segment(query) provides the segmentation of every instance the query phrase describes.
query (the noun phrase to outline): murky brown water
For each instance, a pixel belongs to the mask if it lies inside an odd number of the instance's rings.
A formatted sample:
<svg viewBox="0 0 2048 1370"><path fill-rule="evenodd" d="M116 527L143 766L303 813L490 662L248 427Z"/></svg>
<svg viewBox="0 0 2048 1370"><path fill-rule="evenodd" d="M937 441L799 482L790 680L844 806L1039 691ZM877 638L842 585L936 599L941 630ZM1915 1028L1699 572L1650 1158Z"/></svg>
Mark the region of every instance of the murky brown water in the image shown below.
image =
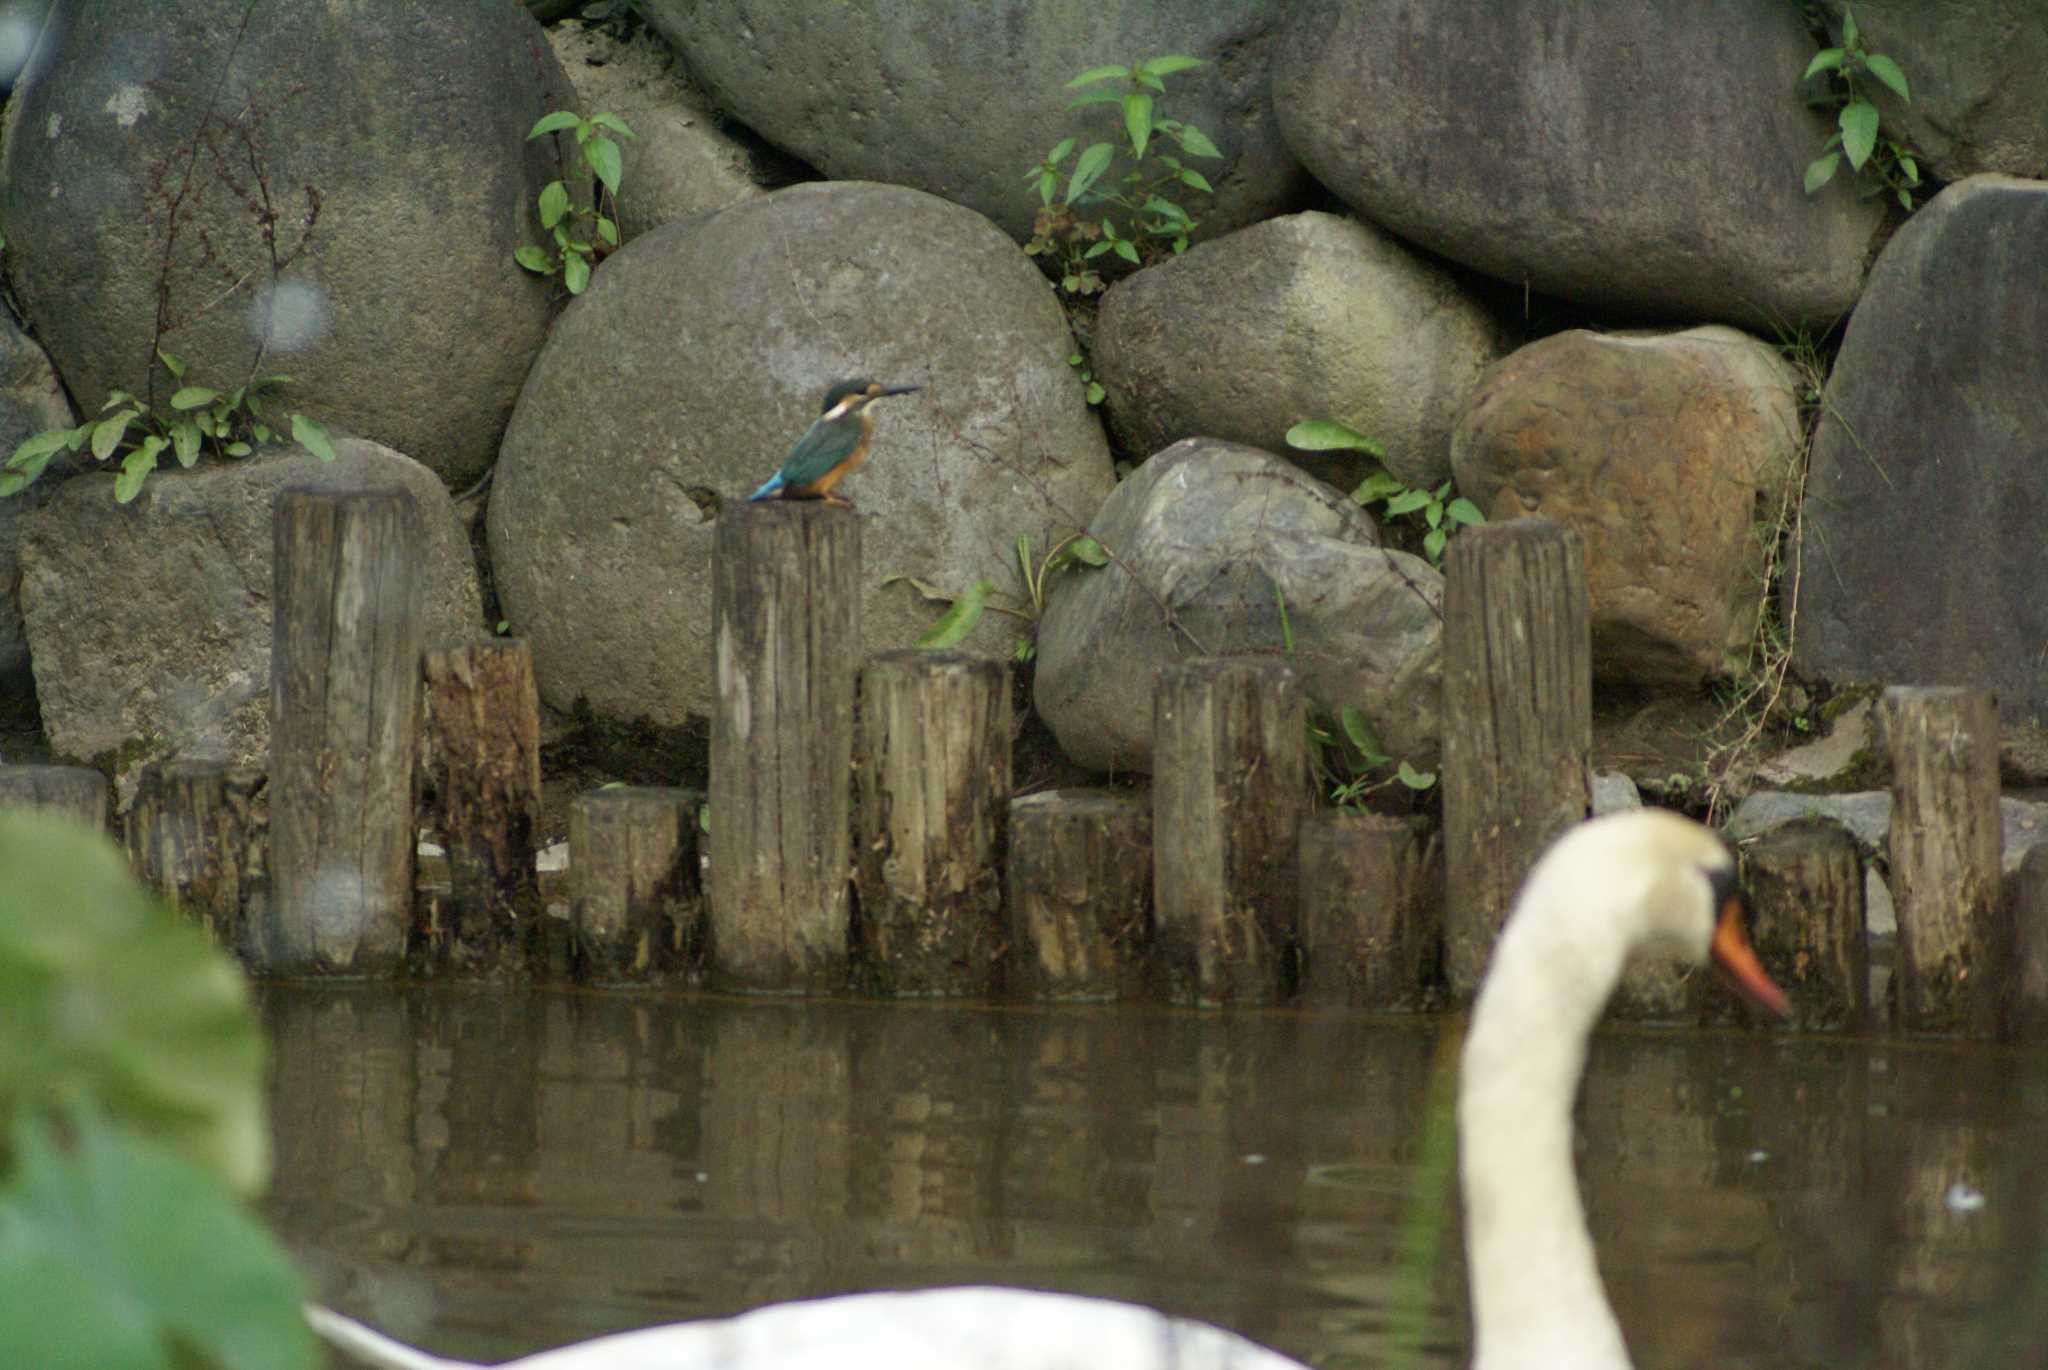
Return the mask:
<svg viewBox="0 0 2048 1370"><path fill-rule="evenodd" d="M514 992L267 989L261 999L274 1039L278 1167L269 1213L333 1302L437 1351L491 1360L630 1326L732 1313L764 1302L853 1289L986 1281L1122 1297L1226 1325L1320 1367L1380 1366L1388 1345L1399 1225L1415 1191L1425 1093L1442 1023L1270 1014L1197 1015L1146 1009L1013 1010ZM1582 1171L1604 1270L1639 1367L2014 1366L2048 1364L2048 1054L1933 1044L1853 1043L1730 1033L1610 1033L1597 1039L1583 1105ZM1421 1365L1464 1365L1463 1259L1452 1220L1434 1289Z"/></svg>

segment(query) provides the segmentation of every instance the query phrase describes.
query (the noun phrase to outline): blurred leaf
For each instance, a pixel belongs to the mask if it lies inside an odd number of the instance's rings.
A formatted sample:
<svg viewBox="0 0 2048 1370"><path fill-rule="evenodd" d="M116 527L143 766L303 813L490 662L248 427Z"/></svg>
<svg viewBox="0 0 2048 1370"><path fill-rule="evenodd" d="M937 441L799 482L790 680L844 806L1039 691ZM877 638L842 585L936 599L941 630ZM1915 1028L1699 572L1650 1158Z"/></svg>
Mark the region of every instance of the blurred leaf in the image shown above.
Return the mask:
<svg viewBox="0 0 2048 1370"><path fill-rule="evenodd" d="M620 240L619 230L615 222L607 217L600 215L597 219L597 228L599 237L607 244L616 247Z"/></svg>
<svg viewBox="0 0 2048 1370"><path fill-rule="evenodd" d="M180 360L159 348L157 355L174 379L182 379L185 372L185 366Z"/></svg>
<svg viewBox="0 0 2048 1370"><path fill-rule="evenodd" d="M1468 499L1460 497L1450 501L1446 508L1446 512L1451 519L1459 524L1474 525L1483 524L1486 520L1482 511Z"/></svg>
<svg viewBox="0 0 2048 1370"><path fill-rule="evenodd" d="M1291 446L1301 450L1314 451L1347 449L1364 451L1376 457L1384 457L1384 451L1380 444L1336 420L1307 420L1294 425L1286 432L1285 441Z"/></svg>
<svg viewBox="0 0 2048 1370"><path fill-rule="evenodd" d="M558 180L550 182L538 196L538 207L541 225L545 228L554 229L568 213L570 203L568 192L564 182Z"/></svg>
<svg viewBox="0 0 2048 1370"><path fill-rule="evenodd" d="M1384 752L1381 740L1365 714L1354 706L1345 705L1339 711L1339 722L1346 737L1369 765L1384 765L1391 759Z"/></svg>
<svg viewBox="0 0 2048 1370"><path fill-rule="evenodd" d="M583 148L584 155L594 173L607 190L616 196L622 172L622 157L619 145L609 138L600 137L591 139Z"/></svg>
<svg viewBox="0 0 2048 1370"><path fill-rule="evenodd" d="M631 128L619 117L609 112L597 112L592 115L589 122L594 125L609 129L622 137L630 139L637 136Z"/></svg>
<svg viewBox="0 0 2048 1370"><path fill-rule="evenodd" d="M113 453L125 435L131 421L138 416L138 410L128 409L99 421L96 425L91 442L91 449L94 459L103 461Z"/></svg>
<svg viewBox="0 0 2048 1370"><path fill-rule="evenodd" d="M1142 157L1151 139L1153 97L1142 92L1129 92L1122 98L1122 114L1126 133L1130 140L1134 155Z"/></svg>
<svg viewBox="0 0 2048 1370"><path fill-rule="evenodd" d="M1816 54L1803 74L1802 80L1809 79L1820 72L1830 70L1840 70L1843 64L1844 54L1842 48L1826 48Z"/></svg>
<svg viewBox="0 0 2048 1370"><path fill-rule="evenodd" d="M1076 143L1076 138L1068 137L1061 140L1049 153L1046 160L1049 165L1056 165L1072 152Z"/></svg>
<svg viewBox="0 0 2048 1370"><path fill-rule="evenodd" d="M1068 185L1066 196L1068 202L1073 203L1093 185L1110 163L1114 154L1113 144L1105 142L1090 145L1080 156Z"/></svg>
<svg viewBox="0 0 2048 1370"><path fill-rule="evenodd" d="M206 408L222 397L219 391L204 386L186 386L179 389L171 396L170 403L173 409L183 411Z"/></svg>
<svg viewBox="0 0 2048 1370"><path fill-rule="evenodd" d="M1087 69L1066 83L1067 88L1074 89L1084 86L1094 84L1107 79L1123 77L1129 69L1120 65L1108 65Z"/></svg>
<svg viewBox="0 0 2048 1370"><path fill-rule="evenodd" d="M531 244L523 245L515 251L515 261L525 269L540 275L547 275L553 273L554 265L552 261L542 249Z"/></svg>
<svg viewBox="0 0 2048 1370"><path fill-rule="evenodd" d="M1874 104L1859 97L1843 107L1838 120L1843 139L1843 149L1852 167L1860 171L1875 146L1879 122L1879 113Z"/></svg>
<svg viewBox="0 0 2048 1370"><path fill-rule="evenodd" d="M202 436L196 422L189 418L176 420L170 427L170 436L175 456L181 467L189 468L195 464L200 454Z"/></svg>
<svg viewBox="0 0 2048 1370"><path fill-rule="evenodd" d="M294 440L323 461L332 463L336 455L330 436L322 425L302 415L294 413L291 417L291 432Z"/></svg>
<svg viewBox="0 0 2048 1370"><path fill-rule="evenodd" d="M1409 513L1422 508L1431 502L1427 491L1411 489L1404 489L1401 493L1393 495L1385 504L1385 511L1390 517Z"/></svg>
<svg viewBox="0 0 2048 1370"><path fill-rule="evenodd" d="M1404 759L1399 763L1397 777L1401 783L1413 790L1425 790L1435 784L1437 778L1436 773L1417 771Z"/></svg>
<svg viewBox="0 0 2048 1370"><path fill-rule="evenodd" d="M1433 564L1441 564L1443 551L1448 539L1448 532L1440 527L1433 527L1424 537L1424 549L1427 559Z"/></svg>
<svg viewBox="0 0 2048 1370"><path fill-rule="evenodd" d="M1841 154L1837 152L1828 152L1808 165L1804 177L1804 186L1806 193L1810 195L1831 181L1837 170L1841 160Z"/></svg>
<svg viewBox="0 0 2048 1370"><path fill-rule="evenodd" d="M72 429L66 428L37 433L23 440L8 459L7 465L12 468L20 468L39 458L46 462L49 457L60 451L72 447Z"/></svg>
<svg viewBox="0 0 2048 1370"><path fill-rule="evenodd" d="M1151 59L1140 64L1140 69L1153 75L1161 77L1207 64L1205 60L1186 55L1169 55Z"/></svg>
<svg viewBox="0 0 2048 1370"><path fill-rule="evenodd" d="M1086 395L1086 402L1091 406L1101 404L1106 395L1106 391L1100 383L1091 381L1087 386Z"/></svg>
<svg viewBox="0 0 2048 1370"><path fill-rule="evenodd" d="M1858 46L1859 30L1853 15L1853 10L1845 6L1843 25L1843 47L1850 49L1854 49Z"/></svg>
<svg viewBox="0 0 2048 1370"><path fill-rule="evenodd" d="M1121 102L1122 95L1114 89L1105 89L1086 92L1069 102L1067 108L1071 110L1097 105Z"/></svg>
<svg viewBox="0 0 2048 1370"><path fill-rule="evenodd" d="M933 625L915 642L919 648L944 649L955 646L971 632L983 614L987 596L994 587L989 580L981 579L972 584Z"/></svg>
<svg viewBox="0 0 2048 1370"><path fill-rule="evenodd" d="M117 503L125 504L133 501L138 495L149 474L154 470L157 464L157 454L153 451L144 448L130 452L124 460L122 469L117 476L114 491Z"/></svg>
<svg viewBox="0 0 2048 1370"><path fill-rule="evenodd" d="M574 111L560 110L542 116L534 125L527 136L529 140L551 133L574 128L581 122L580 118Z"/></svg>
<svg viewBox="0 0 2048 1370"><path fill-rule="evenodd" d="M1906 101L1911 102L1906 78L1902 70L1892 58L1883 54L1871 54L1866 57L1866 65L1870 73Z"/></svg>
<svg viewBox="0 0 2048 1370"><path fill-rule="evenodd" d="M7 1190L0 1192L0 1340L12 1364L54 1370L190 1366L195 1352L227 1370L310 1370L320 1362L300 1308L304 1293L292 1264L264 1228L204 1171L142 1139L128 1137L87 1111L71 1118L65 1151L48 1122L23 1123L15 1129L16 1166Z"/></svg>
<svg viewBox="0 0 2048 1370"><path fill-rule="evenodd" d="M1109 557L1098 541L1092 537L1084 534L1075 538L1066 545L1065 552L1067 556L1093 567L1100 567L1109 563Z"/></svg>
<svg viewBox="0 0 2048 1370"><path fill-rule="evenodd" d="M588 283L591 271L587 257L579 254L565 256L563 263L564 284L572 295L580 295Z"/></svg>
<svg viewBox="0 0 2048 1370"><path fill-rule="evenodd" d="M1221 158L1223 154L1211 140L1197 128L1191 125L1184 125L1180 131L1180 139L1183 149L1191 155L1207 158Z"/></svg>
<svg viewBox="0 0 2048 1370"><path fill-rule="evenodd" d="M1140 255L1134 243L1127 239L1119 240L1113 245L1118 256L1134 264L1138 264L1140 260Z"/></svg>
<svg viewBox="0 0 2048 1370"><path fill-rule="evenodd" d="M1199 173L1191 169L1184 168L1178 172L1178 179L1184 184L1203 193L1213 193L1211 184Z"/></svg>

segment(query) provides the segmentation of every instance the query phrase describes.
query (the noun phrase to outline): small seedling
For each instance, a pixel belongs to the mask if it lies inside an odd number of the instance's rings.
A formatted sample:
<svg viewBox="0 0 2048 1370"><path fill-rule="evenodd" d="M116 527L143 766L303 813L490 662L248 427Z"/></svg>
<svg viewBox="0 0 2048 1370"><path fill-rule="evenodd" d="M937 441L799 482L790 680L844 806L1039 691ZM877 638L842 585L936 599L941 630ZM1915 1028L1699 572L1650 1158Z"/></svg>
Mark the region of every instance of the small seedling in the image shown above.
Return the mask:
<svg viewBox="0 0 2048 1370"><path fill-rule="evenodd" d="M621 147L607 132L627 139L636 136L621 118L602 111L586 119L571 111L556 111L540 118L527 136L529 140L564 131L573 133L576 163L586 184L592 176L600 184L593 205L581 205L574 202L566 180L551 181L538 195L540 225L552 236L553 250L528 243L515 251L515 260L526 270L545 277L560 272L570 295L580 295L587 285L593 267L619 245L617 194L622 168Z"/></svg>
<svg viewBox="0 0 2048 1370"><path fill-rule="evenodd" d="M1432 489L1411 487L1380 465L1351 492L1352 500L1365 507L1379 502L1387 518L1407 517L1422 533L1422 544L1427 560L1440 570L1448 540L1458 527L1485 523L1484 514L1470 500L1454 495L1451 481ZM1288 445L1305 451L1358 450L1383 463L1386 455L1383 445L1335 420L1311 420L1295 424L1286 434Z"/></svg>
<svg viewBox="0 0 2048 1370"><path fill-rule="evenodd" d="M1865 50L1852 9L1844 9L1841 46L1825 48L1813 57L1801 80L1824 76L1828 79L1808 99L1818 109L1838 107L1837 131L1828 138L1821 155L1807 166L1803 187L1810 196L1832 180L1845 157L1853 170L1865 179L1865 195L1892 191L1902 208L1913 209L1912 191L1921 185L1916 159L1896 140L1882 135L1880 113L1866 92L1865 80L1873 78L1908 103L1911 99L1907 79L1894 58Z"/></svg>

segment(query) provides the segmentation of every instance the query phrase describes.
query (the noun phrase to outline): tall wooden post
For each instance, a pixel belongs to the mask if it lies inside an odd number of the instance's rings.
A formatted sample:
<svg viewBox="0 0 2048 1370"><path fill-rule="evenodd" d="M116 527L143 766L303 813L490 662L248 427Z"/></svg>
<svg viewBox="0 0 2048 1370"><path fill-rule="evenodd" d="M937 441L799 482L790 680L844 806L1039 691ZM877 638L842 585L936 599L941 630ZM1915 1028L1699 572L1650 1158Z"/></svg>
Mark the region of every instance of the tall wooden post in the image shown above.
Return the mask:
<svg viewBox="0 0 2048 1370"><path fill-rule="evenodd" d="M1001 867L1011 776L1010 672L1004 663L986 657L915 649L885 653L871 659L860 676L856 805L858 938L864 978L885 995L989 996L997 992L1003 936Z"/></svg>
<svg viewBox="0 0 2048 1370"><path fill-rule="evenodd" d="M1578 531L1538 516L1467 528L1449 546L1444 607L1443 790L1446 874L1445 948L1447 977L1453 998L1468 999L1477 989L1497 933L1524 876L1545 847L1590 809L1591 686L1589 618L1584 545Z"/></svg>
<svg viewBox="0 0 2048 1370"><path fill-rule="evenodd" d="M1308 803L1305 706L1298 675L1282 661L1258 657L1196 658L1162 669L1155 690L1154 724L1155 958L1170 997L1178 1001L1263 1004L1277 1002L1292 990L1296 944L1298 822Z"/></svg>
<svg viewBox="0 0 2048 1370"><path fill-rule="evenodd" d="M483 975L528 972L538 952L540 904L533 835L542 811L538 703L530 646L522 640L496 640L430 650L425 655L427 751L433 791L432 822L448 854L451 888L418 930L416 952L431 968Z"/></svg>
<svg viewBox="0 0 2048 1370"><path fill-rule="evenodd" d="M273 897L255 968L274 974L373 974L397 970L406 951L416 848L415 782L424 576L423 532L411 494L401 489L326 490L286 489L278 499L275 526L272 670L271 809Z"/></svg>
<svg viewBox="0 0 2048 1370"><path fill-rule="evenodd" d="M267 834L257 797L266 782L261 772L233 768L225 761L182 761L150 764L143 769L125 823L126 849L135 875L205 927L218 945L246 958L252 943L245 919L253 886L266 861Z"/></svg>
<svg viewBox="0 0 2048 1370"><path fill-rule="evenodd" d="M1948 687L1891 687L1883 693L1879 710L1893 765L1892 809L1887 843L1898 927L1894 997L1902 1029L1991 1035L1996 1029L1999 982L2006 970L1998 928L2003 831L1999 806L1998 723L1994 696L1990 691Z"/></svg>
<svg viewBox="0 0 2048 1370"><path fill-rule="evenodd" d="M774 992L833 991L844 989L848 968L851 858L849 839L853 713L860 652L861 528L853 513L818 502L727 502L716 521L712 578L715 695L711 728L711 955L714 980L728 988Z"/></svg>
<svg viewBox="0 0 2048 1370"><path fill-rule="evenodd" d="M111 790L104 775L92 767L44 765L0 766L0 808L31 808L62 814L102 831L106 829Z"/></svg>

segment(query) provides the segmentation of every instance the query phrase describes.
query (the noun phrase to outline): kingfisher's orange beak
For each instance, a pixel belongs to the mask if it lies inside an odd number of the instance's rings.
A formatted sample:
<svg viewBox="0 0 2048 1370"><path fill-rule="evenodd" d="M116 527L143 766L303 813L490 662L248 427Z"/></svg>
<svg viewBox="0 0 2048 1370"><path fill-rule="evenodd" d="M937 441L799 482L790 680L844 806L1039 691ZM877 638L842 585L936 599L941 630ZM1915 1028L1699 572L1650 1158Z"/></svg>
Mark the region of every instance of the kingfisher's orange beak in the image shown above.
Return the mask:
<svg viewBox="0 0 2048 1370"><path fill-rule="evenodd" d="M1758 961L1744 931L1742 898L1738 895L1727 899L1723 905L1710 946L1710 959L1745 997L1777 1018L1789 1017L1791 1005L1785 994L1770 979Z"/></svg>

